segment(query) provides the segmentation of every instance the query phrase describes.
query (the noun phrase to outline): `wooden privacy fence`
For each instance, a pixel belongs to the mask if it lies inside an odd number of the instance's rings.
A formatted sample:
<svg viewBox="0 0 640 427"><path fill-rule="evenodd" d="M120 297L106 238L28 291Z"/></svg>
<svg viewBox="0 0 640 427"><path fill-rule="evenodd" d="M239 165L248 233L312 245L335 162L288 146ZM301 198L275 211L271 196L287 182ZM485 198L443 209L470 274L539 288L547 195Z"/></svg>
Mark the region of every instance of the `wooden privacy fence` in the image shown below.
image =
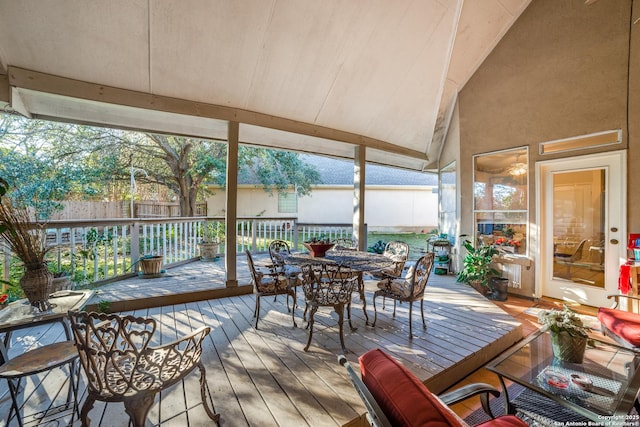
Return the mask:
<svg viewBox="0 0 640 427"><path fill-rule="evenodd" d="M52 215L51 220L66 221L74 221L80 218L85 220L100 219L131 218L130 211L130 201L110 201L106 202L98 201L64 201L60 202L63 207L62 211L56 212ZM139 201L134 203L134 218L169 218L180 217L180 208L179 204L174 202L152 201ZM195 216L207 216L207 203L197 203Z"/></svg>
<svg viewBox="0 0 640 427"><path fill-rule="evenodd" d="M202 240L207 222L224 228L225 219L221 217L181 217L177 218L84 220L72 221L52 221L46 224L46 229L48 244L54 247L48 257L50 268L55 271L67 271L71 276L73 281L80 284L99 283L137 274L139 260L146 255L162 255L164 268L195 260L199 257L198 245ZM300 224L295 217L261 218L238 218L236 225L236 233L227 233L227 238L235 239L237 253L242 254L246 248L253 252L266 252L271 241L278 239L286 240L295 251L302 248L301 243L314 237L325 237L333 240L352 236L352 224ZM4 254L2 266L4 279L9 280L10 266L19 262L4 246ZM224 244L220 244L219 252L224 254Z"/></svg>

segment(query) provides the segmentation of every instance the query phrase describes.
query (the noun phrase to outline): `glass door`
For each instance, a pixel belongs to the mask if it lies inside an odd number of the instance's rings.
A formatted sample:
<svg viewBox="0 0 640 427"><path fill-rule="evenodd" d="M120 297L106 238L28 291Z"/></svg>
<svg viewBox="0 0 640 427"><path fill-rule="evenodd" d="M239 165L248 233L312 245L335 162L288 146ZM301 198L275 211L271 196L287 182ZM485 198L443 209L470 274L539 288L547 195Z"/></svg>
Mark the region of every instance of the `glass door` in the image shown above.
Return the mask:
<svg viewBox="0 0 640 427"><path fill-rule="evenodd" d="M540 290L543 296L595 306L608 306L606 295L616 291L619 266L626 256L626 240L624 211L625 195L624 184L625 152L610 153L539 163L539 176L541 181L539 198L541 215Z"/></svg>

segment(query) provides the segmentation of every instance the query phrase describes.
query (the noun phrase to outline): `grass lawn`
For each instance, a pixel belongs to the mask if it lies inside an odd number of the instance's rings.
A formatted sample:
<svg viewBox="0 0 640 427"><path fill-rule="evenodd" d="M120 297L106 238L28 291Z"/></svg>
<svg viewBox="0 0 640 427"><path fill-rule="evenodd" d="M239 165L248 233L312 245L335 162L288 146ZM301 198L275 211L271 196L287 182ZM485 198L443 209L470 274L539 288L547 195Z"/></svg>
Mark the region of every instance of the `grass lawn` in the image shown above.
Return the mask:
<svg viewBox="0 0 640 427"><path fill-rule="evenodd" d="M367 240L368 247L373 246L379 239L386 243L395 240L402 241L408 243L410 247L409 260L416 260L426 252L427 248L427 240L430 235L419 233L368 233Z"/></svg>

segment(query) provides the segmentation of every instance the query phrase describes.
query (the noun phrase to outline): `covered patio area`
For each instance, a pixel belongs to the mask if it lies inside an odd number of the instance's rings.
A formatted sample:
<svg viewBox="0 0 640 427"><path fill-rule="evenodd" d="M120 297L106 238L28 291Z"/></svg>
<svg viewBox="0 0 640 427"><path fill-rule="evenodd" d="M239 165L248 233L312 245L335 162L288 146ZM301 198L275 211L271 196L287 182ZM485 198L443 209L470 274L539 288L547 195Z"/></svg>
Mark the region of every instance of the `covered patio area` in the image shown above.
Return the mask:
<svg viewBox="0 0 640 427"><path fill-rule="evenodd" d="M158 343L175 339L202 325L213 328L204 346L203 360L216 412L221 414L221 425L300 425L323 426L355 423L365 410L344 370L337 362L337 355L341 353L337 328L337 315L329 310L318 310L314 336L309 352L302 351L309 332L302 326L303 299L299 293L296 314L299 327L293 327L283 298L263 298L259 331L253 327L254 294L136 309L126 313L155 318L159 324ZM399 360L435 391L442 391L477 369L523 337L522 326L518 321L468 286L455 282L454 276L432 276L429 281L425 299L426 330L416 326L414 340L408 341L408 306L399 304L396 320L392 319L390 303L379 315L376 327L366 326L358 297L354 293L352 317L356 331L344 328L349 361L356 364L358 356L372 348L383 348ZM190 375L184 382L162 393L153 405L149 418L153 425L208 425L209 420L199 400L198 375ZM51 400L64 399L67 377L55 370L28 380L25 385L23 409L27 415L46 408ZM134 281L150 283L149 288L161 292L162 280L184 289L178 277L192 277L194 286L197 281L224 288L224 276L202 275L203 263L192 263L170 271L171 276L159 279L130 279L109 286L120 287L121 297L127 296L126 285ZM20 353L32 346L38 346L59 338L63 333L61 326L54 326L27 329L12 337L11 351ZM127 419L121 404L114 403L107 405L97 403L91 414L92 426L125 425ZM7 393L0 399L0 409L4 414L10 405ZM95 298L106 298L110 291L105 287ZM83 381L80 387L81 401L87 389ZM246 269L239 267L238 271L245 275Z"/></svg>

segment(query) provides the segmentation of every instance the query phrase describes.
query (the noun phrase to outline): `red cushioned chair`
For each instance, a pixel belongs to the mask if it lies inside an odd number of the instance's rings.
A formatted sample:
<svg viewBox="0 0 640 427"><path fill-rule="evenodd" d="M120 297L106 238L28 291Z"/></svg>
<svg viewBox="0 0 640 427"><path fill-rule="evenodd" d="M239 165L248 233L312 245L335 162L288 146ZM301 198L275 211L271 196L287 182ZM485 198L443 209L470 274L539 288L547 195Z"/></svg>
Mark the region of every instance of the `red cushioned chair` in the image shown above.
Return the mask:
<svg viewBox="0 0 640 427"><path fill-rule="evenodd" d="M401 427L428 426L464 426L468 425L447 406L480 394L483 408L493 419L479 425L485 427L526 427L526 423L513 415L505 415L493 418L489 406L489 395L499 396L500 392L495 388L487 384L478 383L469 385L439 396L435 395L405 367L380 349L375 349L363 354L359 359L361 374L360 378L343 355L339 356L338 360L347 370L351 380L367 408L367 418L372 427L385 426Z"/></svg>
<svg viewBox="0 0 640 427"><path fill-rule="evenodd" d="M619 304L620 298L627 298L640 301L639 297L624 295L608 295L609 299L613 298L615 302L612 308L599 308L597 317L601 324L601 330L604 335L612 339L621 346L632 349L636 351L640 351L640 314L620 310L616 308Z"/></svg>

